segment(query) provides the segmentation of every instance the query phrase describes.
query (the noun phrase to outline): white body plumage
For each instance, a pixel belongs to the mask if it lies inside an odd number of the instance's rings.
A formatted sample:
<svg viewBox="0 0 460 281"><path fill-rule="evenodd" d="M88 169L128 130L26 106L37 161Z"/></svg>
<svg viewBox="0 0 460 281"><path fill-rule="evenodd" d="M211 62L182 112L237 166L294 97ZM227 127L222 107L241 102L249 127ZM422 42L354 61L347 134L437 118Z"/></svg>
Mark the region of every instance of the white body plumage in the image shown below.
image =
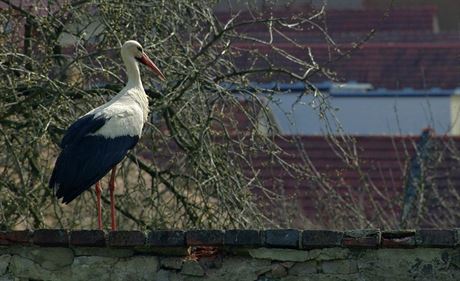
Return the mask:
<svg viewBox="0 0 460 281"><path fill-rule="evenodd" d="M143 126L148 117L148 100L143 88L135 87L131 88L125 87L122 91L109 102L92 110L85 115L94 115L95 118L101 117L107 120L105 124L91 135L99 135L108 138L113 138L121 136L136 136L140 137L142 132Z"/></svg>

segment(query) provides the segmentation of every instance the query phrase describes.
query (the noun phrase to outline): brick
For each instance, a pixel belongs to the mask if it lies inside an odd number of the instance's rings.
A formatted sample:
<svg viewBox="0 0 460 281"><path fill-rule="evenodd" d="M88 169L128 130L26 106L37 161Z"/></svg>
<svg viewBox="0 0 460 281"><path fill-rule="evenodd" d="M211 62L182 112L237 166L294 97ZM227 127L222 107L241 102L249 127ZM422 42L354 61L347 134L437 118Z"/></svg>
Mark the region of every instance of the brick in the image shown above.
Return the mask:
<svg viewBox="0 0 460 281"><path fill-rule="evenodd" d="M382 247L389 248L413 248L416 246L415 237L405 237L401 238L393 238L389 239L385 238L382 238Z"/></svg>
<svg viewBox="0 0 460 281"><path fill-rule="evenodd" d="M399 231L386 231L382 232L382 238L381 243L383 247L390 248L411 248L415 247L416 243L415 242L415 230L403 230Z"/></svg>
<svg viewBox="0 0 460 281"><path fill-rule="evenodd" d="M70 234L70 245L75 246L102 247L106 246L106 242L105 235L104 231L100 230L79 230L77 231L71 231Z"/></svg>
<svg viewBox="0 0 460 281"><path fill-rule="evenodd" d="M295 229L273 229L271 230L265 230L264 233L265 240L264 245L268 247L272 247L293 248L299 248L300 231Z"/></svg>
<svg viewBox="0 0 460 281"><path fill-rule="evenodd" d="M455 236L456 238L456 242L455 246L457 247L460 246L460 228L453 228L453 232L454 230L456 234Z"/></svg>
<svg viewBox="0 0 460 281"><path fill-rule="evenodd" d="M428 247L450 247L455 246L456 242L456 235L455 230L439 229L422 229L416 231L415 236L417 246Z"/></svg>
<svg viewBox="0 0 460 281"><path fill-rule="evenodd" d="M0 231L0 245L7 245L20 244L24 245L29 244L31 243L32 233L31 231L27 230L23 230L21 231Z"/></svg>
<svg viewBox="0 0 460 281"><path fill-rule="evenodd" d="M186 232L186 244L189 246L198 246L202 245L211 246L216 246L223 245L224 233L223 231L219 230L191 230Z"/></svg>
<svg viewBox="0 0 460 281"><path fill-rule="evenodd" d="M32 240L33 244L43 246L56 246L67 247L69 244L69 239L67 230L59 229L40 229L34 231L32 236Z"/></svg>
<svg viewBox="0 0 460 281"><path fill-rule="evenodd" d="M226 230L224 236L224 245L229 246L261 246L263 243L262 239L261 232L257 230Z"/></svg>
<svg viewBox="0 0 460 281"><path fill-rule="evenodd" d="M143 232L139 231L111 231L110 233L109 231L108 241L108 245L112 247L123 247L144 246L145 244L145 235Z"/></svg>
<svg viewBox="0 0 460 281"><path fill-rule="evenodd" d="M367 248L376 248L380 245L381 241L381 232L378 230L351 230L345 232L342 241L342 246L346 247Z"/></svg>
<svg viewBox="0 0 460 281"><path fill-rule="evenodd" d="M185 245L185 233L184 231L174 230L155 230L157 231L152 231L148 234L147 245L151 246L164 247L184 247Z"/></svg>
<svg viewBox="0 0 460 281"><path fill-rule="evenodd" d="M325 247L340 247L341 245L344 233L342 232L330 230L306 230L302 232L302 249L324 248Z"/></svg>
<svg viewBox="0 0 460 281"><path fill-rule="evenodd" d="M397 238L402 238L406 237L415 236L415 232L417 231L409 229L411 230L398 230L382 231L381 236L382 234L382 238L388 238L386 239Z"/></svg>

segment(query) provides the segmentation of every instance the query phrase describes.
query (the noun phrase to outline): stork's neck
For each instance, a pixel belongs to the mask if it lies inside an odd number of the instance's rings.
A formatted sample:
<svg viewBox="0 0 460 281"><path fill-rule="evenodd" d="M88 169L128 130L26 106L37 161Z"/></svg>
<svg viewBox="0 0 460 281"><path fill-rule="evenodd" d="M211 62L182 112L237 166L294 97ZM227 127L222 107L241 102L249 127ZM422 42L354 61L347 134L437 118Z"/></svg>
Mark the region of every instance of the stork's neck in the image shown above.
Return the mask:
<svg viewBox="0 0 460 281"><path fill-rule="evenodd" d="M131 88L135 87L144 89L143 88L140 76L140 73L139 66L136 60L132 56L128 57L122 54L122 57L125 64L128 78L127 88Z"/></svg>

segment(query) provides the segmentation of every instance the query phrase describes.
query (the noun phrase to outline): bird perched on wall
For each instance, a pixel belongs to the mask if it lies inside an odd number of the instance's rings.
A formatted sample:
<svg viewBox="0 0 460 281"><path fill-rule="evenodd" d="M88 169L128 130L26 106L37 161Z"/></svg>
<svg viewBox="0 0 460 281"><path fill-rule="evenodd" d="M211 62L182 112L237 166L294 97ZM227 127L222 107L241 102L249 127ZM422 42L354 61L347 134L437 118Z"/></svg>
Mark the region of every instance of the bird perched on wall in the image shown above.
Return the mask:
<svg viewBox="0 0 460 281"><path fill-rule="evenodd" d="M57 159L49 183L50 188L54 189L57 198L62 198L62 202L67 204L95 184L97 198L98 228L102 230L101 188L100 181L111 169L111 175L109 183L111 212L111 229L116 231L115 205L114 196L116 169L117 164L121 162L129 150L135 146L141 136L143 125L147 121L148 111L148 100L143 87L140 76L139 63L144 64L154 72L162 81L166 79L159 69L145 53L141 45L133 39L124 43L121 49L121 55L127 71L128 81L125 87L114 97L108 102L90 111L75 121L67 130L60 144L62 150Z"/></svg>

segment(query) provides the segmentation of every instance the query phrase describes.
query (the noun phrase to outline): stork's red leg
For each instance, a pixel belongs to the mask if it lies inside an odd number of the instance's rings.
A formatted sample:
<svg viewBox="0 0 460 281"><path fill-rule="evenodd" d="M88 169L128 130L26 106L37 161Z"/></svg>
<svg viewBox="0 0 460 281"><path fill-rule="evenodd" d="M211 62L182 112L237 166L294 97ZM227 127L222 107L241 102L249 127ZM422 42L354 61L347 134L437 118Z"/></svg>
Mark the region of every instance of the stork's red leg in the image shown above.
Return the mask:
<svg viewBox="0 0 460 281"><path fill-rule="evenodd" d="M101 199L101 190L100 183L101 182L97 181L95 186L97 198L97 203L98 221L98 226L99 230L102 230L102 216Z"/></svg>
<svg viewBox="0 0 460 281"><path fill-rule="evenodd" d="M111 210L111 225L112 231L115 231L117 227L116 227L115 208L115 200L114 196L115 184L116 164L112 169L111 177L109 183L110 196Z"/></svg>

